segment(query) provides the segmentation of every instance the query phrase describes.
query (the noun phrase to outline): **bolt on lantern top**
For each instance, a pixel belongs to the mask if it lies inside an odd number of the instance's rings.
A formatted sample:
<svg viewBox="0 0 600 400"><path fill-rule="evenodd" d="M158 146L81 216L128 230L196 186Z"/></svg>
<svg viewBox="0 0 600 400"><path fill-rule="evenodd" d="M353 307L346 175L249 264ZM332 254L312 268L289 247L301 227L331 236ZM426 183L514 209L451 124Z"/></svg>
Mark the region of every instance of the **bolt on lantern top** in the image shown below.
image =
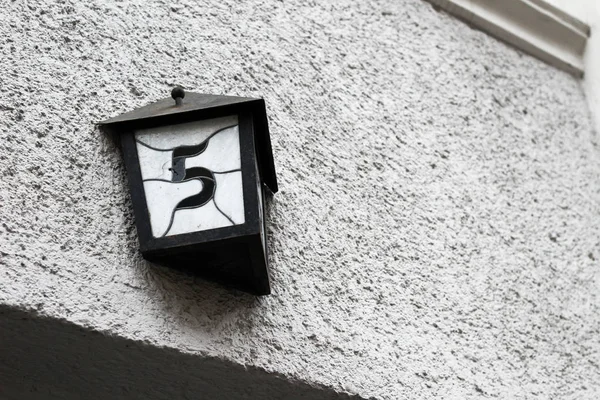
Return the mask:
<svg viewBox="0 0 600 400"><path fill-rule="evenodd" d="M278 191L264 100L249 98L187 93L179 86L171 91L172 99L165 99L99 123L103 129L119 134L125 161L142 255L151 261L195 273L258 295L270 293L264 212L265 191L274 193Z"/></svg>
<svg viewBox="0 0 600 400"><path fill-rule="evenodd" d="M181 86L177 86L171 90L171 97L174 99L177 106L181 105L185 96L185 92L183 88Z"/></svg>

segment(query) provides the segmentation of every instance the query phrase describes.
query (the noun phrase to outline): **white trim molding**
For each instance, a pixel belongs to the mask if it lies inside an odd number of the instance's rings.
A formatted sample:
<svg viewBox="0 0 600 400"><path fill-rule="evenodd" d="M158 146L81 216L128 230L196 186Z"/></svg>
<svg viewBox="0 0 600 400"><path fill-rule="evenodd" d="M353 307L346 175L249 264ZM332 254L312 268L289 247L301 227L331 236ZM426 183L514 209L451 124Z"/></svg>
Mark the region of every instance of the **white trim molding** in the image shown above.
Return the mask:
<svg viewBox="0 0 600 400"><path fill-rule="evenodd" d="M590 28L587 24L549 4L544 0L425 0L436 6L480 29L546 62L578 77L582 77L584 72L584 54L587 41L590 34Z"/></svg>

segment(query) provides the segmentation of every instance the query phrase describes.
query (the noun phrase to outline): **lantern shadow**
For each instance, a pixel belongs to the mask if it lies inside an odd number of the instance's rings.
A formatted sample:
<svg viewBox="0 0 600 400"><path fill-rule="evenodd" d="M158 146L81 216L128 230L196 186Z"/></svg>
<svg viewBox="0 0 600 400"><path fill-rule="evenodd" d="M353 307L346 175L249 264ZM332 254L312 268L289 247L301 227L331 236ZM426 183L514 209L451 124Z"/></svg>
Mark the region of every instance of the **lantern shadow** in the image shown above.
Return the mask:
<svg viewBox="0 0 600 400"><path fill-rule="evenodd" d="M138 252L138 269L145 277L151 289L158 292L153 296L169 318L186 329L197 331L213 331L217 329L225 329L227 325L239 325L245 331L252 331L254 327L252 315L259 314L268 297L258 296L209 280L202 276L186 270L163 266L143 259ZM268 214L274 200L272 194L268 193L265 197L265 207Z"/></svg>
<svg viewBox="0 0 600 400"><path fill-rule="evenodd" d="M99 138L107 138L106 143L110 146L112 151L116 151L120 155L122 156L120 140L120 136L117 131L106 126L102 126L97 124L94 125L94 130L100 133Z"/></svg>
<svg viewBox="0 0 600 400"><path fill-rule="evenodd" d="M146 260L142 260L147 266L147 273L153 278L161 282L160 287L172 289L172 293L186 294L186 297L193 296L198 300L205 301L212 298L217 298L221 301L223 297L231 298L234 302L238 302L246 305L253 304L259 297L207 278L201 275L189 270L164 266Z"/></svg>
<svg viewBox="0 0 600 400"><path fill-rule="evenodd" d="M138 234L131 218L131 227L127 231L127 241L136 243L134 247L126 246L132 251L128 258L132 259L136 270L135 274L139 276L149 286L145 290L151 298L152 303L160 306L164 315L170 323L174 322L186 329L200 331L212 331L226 325L237 324L242 324L245 331L253 331L252 314L258 314L262 308L267 298L253 295L218 282L213 281L192 271L165 266L143 259L138 249ZM124 158L121 149L121 137L119 133L105 126L95 126L107 138L102 141L103 151L111 154L116 151L119 158ZM123 174L120 182L133 215L133 204L128 186L127 176ZM270 190L265 190L265 211L268 216L274 197Z"/></svg>
<svg viewBox="0 0 600 400"><path fill-rule="evenodd" d="M250 293L243 287L237 287L232 279L221 274L213 275L206 272L215 267L210 260L211 252L208 253L191 253L189 258L182 258L182 262L178 264L169 264L165 265L144 259L140 259L147 267L148 273L154 278L168 281L169 284L178 286L180 290L187 292L193 291L195 296L202 296L202 301L206 301L210 298L217 298L216 303L220 304L225 296L235 303L239 303L244 307L260 304L259 300L263 297ZM264 200L265 211L268 215L275 197L267 190ZM239 258L233 256L233 263L238 262ZM225 267L222 265L217 265L217 269ZM218 256L216 260L223 261Z"/></svg>
<svg viewBox="0 0 600 400"><path fill-rule="evenodd" d="M153 303L160 305L164 313L165 319L180 326L184 330L211 332L215 330L224 329L226 325L242 323L245 330L253 330L252 318L247 318L259 311L264 300L260 297L211 281L188 271L163 266L141 259L139 265L143 272L153 298Z"/></svg>

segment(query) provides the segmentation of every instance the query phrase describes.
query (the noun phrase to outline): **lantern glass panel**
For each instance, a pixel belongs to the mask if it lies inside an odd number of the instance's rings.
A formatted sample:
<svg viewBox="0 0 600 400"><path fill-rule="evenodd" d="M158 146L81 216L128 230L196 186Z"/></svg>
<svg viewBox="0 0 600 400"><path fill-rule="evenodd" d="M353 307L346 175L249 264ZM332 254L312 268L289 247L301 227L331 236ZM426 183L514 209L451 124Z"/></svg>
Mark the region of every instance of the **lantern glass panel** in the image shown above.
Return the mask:
<svg viewBox="0 0 600 400"><path fill-rule="evenodd" d="M263 185L261 181L257 178L257 187L258 203L259 221L259 225L261 242L265 256L266 256L266 233L264 217L264 211L265 207L264 202L264 194ZM259 175L258 164L255 164L257 177Z"/></svg>
<svg viewBox="0 0 600 400"><path fill-rule="evenodd" d="M135 139L152 233L157 238L243 224L245 220L238 115L139 130L135 131Z"/></svg>

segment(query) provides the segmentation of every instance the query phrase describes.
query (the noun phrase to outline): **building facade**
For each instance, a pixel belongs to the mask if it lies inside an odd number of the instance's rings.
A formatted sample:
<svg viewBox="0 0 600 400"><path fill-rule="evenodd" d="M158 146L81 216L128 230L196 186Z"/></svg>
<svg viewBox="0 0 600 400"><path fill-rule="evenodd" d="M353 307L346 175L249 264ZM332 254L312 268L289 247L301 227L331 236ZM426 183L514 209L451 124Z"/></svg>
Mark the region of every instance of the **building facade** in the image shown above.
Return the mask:
<svg viewBox="0 0 600 400"><path fill-rule="evenodd" d="M580 76L543 61L471 23L422 0L328 1L324 2L280 1L67 1L47 0L39 2L6 2L0 5L1 69L0 122L0 399L271 399L429 399L530 398L591 399L600 397L600 153L598 137ZM176 84L196 92L261 97L266 101L280 191L266 201L272 295L258 298L150 263L140 256L124 165L117 144L94 126L97 122L165 97Z"/></svg>

